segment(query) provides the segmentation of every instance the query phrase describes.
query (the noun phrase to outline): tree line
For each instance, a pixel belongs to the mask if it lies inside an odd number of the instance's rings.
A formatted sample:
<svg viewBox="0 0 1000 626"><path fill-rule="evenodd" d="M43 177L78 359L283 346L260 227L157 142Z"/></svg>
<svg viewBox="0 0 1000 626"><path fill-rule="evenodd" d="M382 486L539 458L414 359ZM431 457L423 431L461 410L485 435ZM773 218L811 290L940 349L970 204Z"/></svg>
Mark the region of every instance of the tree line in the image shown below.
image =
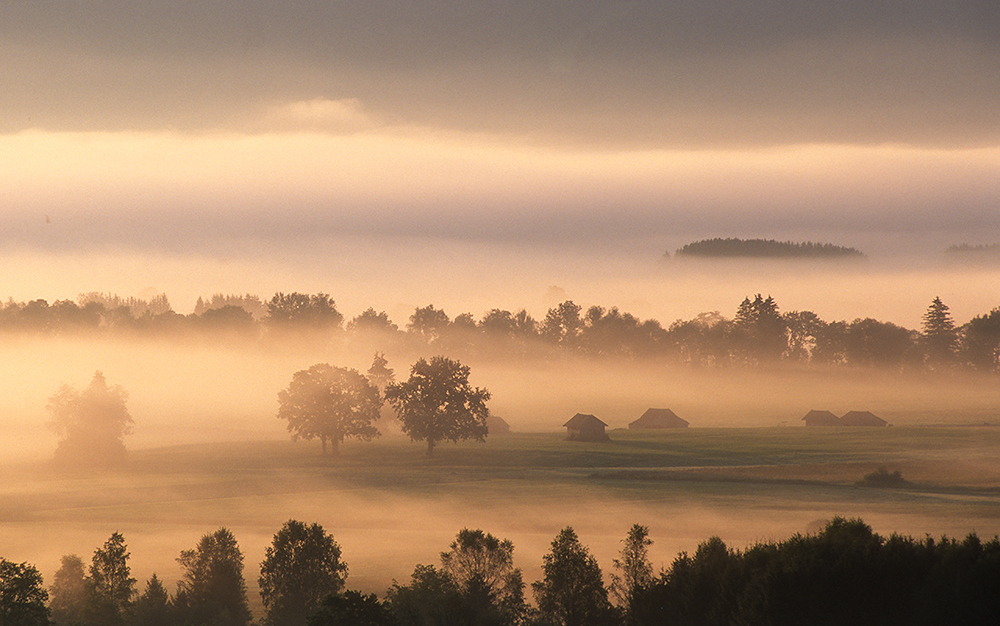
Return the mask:
<svg viewBox="0 0 1000 626"><path fill-rule="evenodd" d="M1000 622L1000 539L983 541L973 532L963 539L877 535L863 520L836 517L817 534L797 534L782 542L760 542L742 550L731 549L717 536L702 542L692 556L683 552L657 574L648 558L649 528L635 523L628 531L607 579L598 563L571 526L561 529L542 558L542 578L529 586L535 603L529 603L521 570L513 566L513 543L477 529L461 529L435 565L417 564L408 582L394 581L382 596L347 589L348 567L339 544L319 524L288 520L274 536L259 567L258 584L264 611L260 626L527 626L798 625L803 624L908 625L955 623L973 626ZM78 555L65 555L48 589L35 566L0 559L0 626L250 626L252 620L244 575L244 556L232 531L222 528L203 536L194 548L180 552L181 578L172 596L155 573L140 592L131 572L125 536L116 532L94 552L88 567Z"/></svg>
<svg viewBox="0 0 1000 626"><path fill-rule="evenodd" d="M787 259L788 258L866 258L862 252L852 247L845 247L828 243L780 241L764 239L713 238L689 243L676 250L675 254L679 257L688 256L692 257L729 258L738 257ZM668 251L664 256L670 256Z"/></svg>
<svg viewBox="0 0 1000 626"><path fill-rule="evenodd" d="M174 335L242 341L284 341L319 334L327 340L368 344L377 341L384 348L434 349L461 357L500 358L557 358L564 354L672 362L701 367L755 366L778 363L806 365L888 368L894 370L976 371L1000 374L1000 306L961 325L956 324L946 304L936 296L926 308L919 331L870 318L859 318L852 321L825 321L812 311L782 312L773 297L745 297L730 319L717 311L703 313L690 320L680 319L665 327L655 319L643 320L616 307L592 306L586 309L570 300L549 309L543 319L537 321L525 310L490 309L478 319L469 312L452 317L431 305L416 308L402 329L383 312L369 308L348 321L328 294L277 293L265 303L254 295L232 296L216 295L207 301L200 299L195 312L184 316L173 311L164 295L147 301L95 293L81 295L78 300L11 302L0 305L0 331L63 336L84 333L131 335Z"/></svg>

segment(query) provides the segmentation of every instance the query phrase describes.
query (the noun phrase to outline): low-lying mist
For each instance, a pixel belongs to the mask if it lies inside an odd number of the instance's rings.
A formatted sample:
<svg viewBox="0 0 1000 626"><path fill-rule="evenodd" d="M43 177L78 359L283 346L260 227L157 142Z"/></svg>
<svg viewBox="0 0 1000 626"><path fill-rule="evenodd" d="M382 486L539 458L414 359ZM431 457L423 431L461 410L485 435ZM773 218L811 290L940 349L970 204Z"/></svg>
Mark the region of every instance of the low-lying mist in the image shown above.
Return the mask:
<svg viewBox="0 0 1000 626"><path fill-rule="evenodd" d="M541 357L461 356L472 369L470 383L491 390L490 409L521 431L556 431L577 412L596 414L612 428L623 428L649 407L671 408L695 427L799 426L805 413L815 408L841 414L850 410L870 410L896 425L985 423L999 421L1000 391L993 377L968 372L950 377L918 372L907 375L868 369L783 366L763 367L693 367L654 360L577 357L563 353ZM57 437L48 427L47 401L64 383L81 389L97 371L129 393L128 408L134 420L134 432L125 439L127 448L146 448L173 444L286 438L285 424L277 419L277 393L288 386L293 373L320 362L366 372L376 352L384 352L398 380L406 378L415 359L440 354L440 347L413 348L404 343L378 340L379 334L348 342L337 334L323 341L208 342L194 338L41 338L24 335L9 337L0 348L4 361L16 366L0 385L6 406L1 419L6 433L0 448L0 459L49 459Z"/></svg>

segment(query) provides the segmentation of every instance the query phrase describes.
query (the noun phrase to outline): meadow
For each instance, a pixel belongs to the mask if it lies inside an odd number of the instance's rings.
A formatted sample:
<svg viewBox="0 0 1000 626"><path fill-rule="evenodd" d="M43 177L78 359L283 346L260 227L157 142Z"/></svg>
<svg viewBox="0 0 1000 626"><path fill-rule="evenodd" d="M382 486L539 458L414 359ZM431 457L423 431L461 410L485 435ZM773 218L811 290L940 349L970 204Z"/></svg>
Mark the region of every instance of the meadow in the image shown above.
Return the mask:
<svg viewBox="0 0 1000 626"><path fill-rule="evenodd" d="M429 459L423 446L395 433L370 442L347 441L337 457L322 457L318 443L269 440L172 446L131 450L128 466L118 471L64 472L44 462L7 463L0 474L0 556L37 565L49 584L63 554L77 553L85 559L114 531L122 531L132 553L131 565L141 587L154 571L173 589L180 572L176 555L221 525L232 529L244 550L250 599L259 609L256 580L264 549L283 522L291 518L322 524L339 541L349 568L348 587L381 594L395 579L405 584L416 563L433 564L460 528L478 528L514 540L516 561L529 583L539 577L541 558L562 526L572 525L607 573L629 526L636 522L649 525L654 566L666 567L680 551L693 551L701 541L717 535L733 548L817 530L832 516L861 517L881 534L962 536L973 531L986 538L1000 533L1000 427L985 426L901 426L863 429L786 427L708 428L644 432L612 429L610 443L569 442L558 432L513 433L478 443L442 444ZM900 472L908 483L896 489L861 486L863 477L881 467Z"/></svg>

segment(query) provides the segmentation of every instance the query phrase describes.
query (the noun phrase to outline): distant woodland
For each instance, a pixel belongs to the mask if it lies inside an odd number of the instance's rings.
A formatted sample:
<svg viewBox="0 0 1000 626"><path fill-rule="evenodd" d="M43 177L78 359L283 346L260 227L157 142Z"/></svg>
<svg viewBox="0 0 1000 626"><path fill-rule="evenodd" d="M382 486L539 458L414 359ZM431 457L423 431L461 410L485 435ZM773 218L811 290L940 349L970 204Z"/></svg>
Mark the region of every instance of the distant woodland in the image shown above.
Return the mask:
<svg viewBox="0 0 1000 626"><path fill-rule="evenodd" d="M384 313L370 308L347 321L328 294L278 293L265 301L254 295L217 295L198 301L193 314L175 313L164 294L148 300L89 292L73 300L15 302L10 300L0 306L0 332L44 336L186 337L196 341L254 343L324 340L383 350L406 348L423 351L429 348L462 359L550 359L570 355L598 358L650 359L699 367L756 367L777 364L810 366L877 367L900 371L973 371L1000 374L1000 307L983 313L960 325L955 323L945 302L933 297L924 313L921 329L910 329L872 318L827 321L810 311L781 311L772 296L746 297L729 318L716 310L665 325L654 319L642 320L615 307L582 306L568 300L548 310L544 318L537 321L527 311L489 310L479 318L468 312L452 317L431 305L416 308L402 328Z"/></svg>
<svg viewBox="0 0 1000 626"><path fill-rule="evenodd" d="M973 533L963 540L880 536L860 519L834 518L818 533L732 550L716 536L703 542L692 555L680 553L670 566L656 572L648 556L649 528L634 523L609 571L610 584L606 584L601 567L571 527L565 527L552 541L550 551L543 556L542 579L529 584L536 604L528 604L521 569L513 567L513 543L477 529L462 529L446 551L440 552L440 565L417 565L409 581L395 582L382 597L347 589L348 567L339 544L319 525L290 520L276 533L259 566L259 587L265 611L261 626L610 626L679 624L718 625L852 624L856 625L995 624L1000 616L1000 540L983 541ZM34 565L0 560L0 624L15 626L69 625L84 626L251 626L252 620L244 574L244 555L233 532L222 528L203 536L194 548L181 551L177 561L185 573L172 595L155 573L141 588L132 576L125 536L116 532L95 552L89 565L78 555L65 555L48 589Z"/></svg>
<svg viewBox="0 0 1000 626"><path fill-rule="evenodd" d="M978 245L962 244L950 246L945 253L954 258L986 259L993 260L1000 260L1000 244L982 244Z"/></svg>
<svg viewBox="0 0 1000 626"><path fill-rule="evenodd" d="M761 239L713 238L690 243L675 251L678 257L712 257L716 258L737 257L766 258L863 258L864 254L854 248L838 246L833 244L808 242L800 243L788 241L780 242L775 240Z"/></svg>

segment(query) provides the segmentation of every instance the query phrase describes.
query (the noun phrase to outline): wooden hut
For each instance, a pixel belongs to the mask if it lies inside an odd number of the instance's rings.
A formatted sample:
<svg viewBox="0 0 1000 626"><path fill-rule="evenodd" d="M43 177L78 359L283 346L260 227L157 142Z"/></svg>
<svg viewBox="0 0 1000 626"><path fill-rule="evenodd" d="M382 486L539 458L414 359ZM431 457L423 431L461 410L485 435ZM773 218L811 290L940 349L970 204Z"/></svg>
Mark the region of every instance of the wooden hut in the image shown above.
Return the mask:
<svg viewBox="0 0 1000 626"><path fill-rule="evenodd" d="M836 415L829 411L822 410L811 410L801 419L805 422L806 426L837 426L841 425L841 421Z"/></svg>
<svg viewBox="0 0 1000 626"><path fill-rule="evenodd" d="M595 416L590 414L577 413L567 422L563 426L567 428L567 439L573 441L607 441L610 439L604 430L608 425Z"/></svg>
<svg viewBox="0 0 1000 626"><path fill-rule="evenodd" d="M840 418L840 425L851 427L883 427L889 425L886 421L879 417L868 411L850 411Z"/></svg>
<svg viewBox="0 0 1000 626"><path fill-rule="evenodd" d="M627 425L629 429L655 429L678 428L685 428L690 424L685 420L679 417L671 409L665 409L649 408L637 419Z"/></svg>
<svg viewBox="0 0 1000 626"><path fill-rule="evenodd" d="M510 426L502 417L490 413L487 417L486 422L489 435L504 435L510 433Z"/></svg>

